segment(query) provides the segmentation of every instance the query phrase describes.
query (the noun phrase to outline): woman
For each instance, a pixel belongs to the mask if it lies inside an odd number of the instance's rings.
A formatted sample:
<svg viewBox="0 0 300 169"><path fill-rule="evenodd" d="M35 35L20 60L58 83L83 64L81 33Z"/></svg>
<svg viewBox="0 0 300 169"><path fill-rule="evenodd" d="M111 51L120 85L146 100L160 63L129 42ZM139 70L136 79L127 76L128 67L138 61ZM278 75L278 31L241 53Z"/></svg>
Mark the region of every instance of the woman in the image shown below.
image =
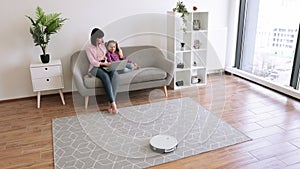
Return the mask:
<svg viewBox="0 0 300 169"><path fill-rule="evenodd" d="M88 73L101 79L102 82L109 100L108 107L108 112L115 114L119 112L118 111L116 103L116 93L119 82L119 76L117 72L115 71L107 71L105 68L110 66L110 62L107 62L107 57L105 56L107 52L103 39L104 35L103 31L97 28L94 28L91 33L91 43L86 49L87 56L90 63L90 67L89 68Z"/></svg>

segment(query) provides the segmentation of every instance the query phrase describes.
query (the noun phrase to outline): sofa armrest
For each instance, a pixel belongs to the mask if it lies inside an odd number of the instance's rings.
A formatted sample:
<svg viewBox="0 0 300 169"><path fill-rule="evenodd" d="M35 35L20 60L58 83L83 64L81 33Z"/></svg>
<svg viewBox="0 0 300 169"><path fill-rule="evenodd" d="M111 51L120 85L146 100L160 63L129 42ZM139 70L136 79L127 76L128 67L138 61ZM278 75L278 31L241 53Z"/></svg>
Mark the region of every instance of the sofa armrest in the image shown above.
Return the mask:
<svg viewBox="0 0 300 169"><path fill-rule="evenodd" d="M83 96L85 96L85 92L84 91L88 90L87 89L85 85L84 86L83 76L86 74L87 70L83 65L82 67L83 62L81 60L85 59L83 53L85 51L76 51L71 57L71 71L73 75L72 76L72 85L76 84L75 85L79 93Z"/></svg>
<svg viewBox="0 0 300 169"><path fill-rule="evenodd" d="M165 57L161 57L157 59L156 63L157 67L167 72L168 73L167 80L167 84L165 85L169 85L171 82L174 75L174 71L175 67L174 63L172 61Z"/></svg>

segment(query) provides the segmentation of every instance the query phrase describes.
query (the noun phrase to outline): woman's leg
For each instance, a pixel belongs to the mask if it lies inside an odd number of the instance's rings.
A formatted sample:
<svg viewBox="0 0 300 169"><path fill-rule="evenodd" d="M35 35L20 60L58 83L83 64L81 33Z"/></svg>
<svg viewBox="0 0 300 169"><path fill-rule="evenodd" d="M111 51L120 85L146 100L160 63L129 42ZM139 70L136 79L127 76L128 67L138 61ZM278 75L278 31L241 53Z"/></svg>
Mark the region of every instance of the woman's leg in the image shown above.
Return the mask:
<svg viewBox="0 0 300 169"><path fill-rule="evenodd" d="M116 102L115 101L115 96L116 96L113 89L113 85L112 85L109 73L107 72L101 68L93 68L91 71L92 74L97 77L101 79L102 82L106 93L108 97L110 103Z"/></svg>
<svg viewBox="0 0 300 169"><path fill-rule="evenodd" d="M111 81L112 90L114 98L115 101L116 99L117 91L119 84L119 75L117 71L113 71L109 72L109 73Z"/></svg>
<svg viewBox="0 0 300 169"><path fill-rule="evenodd" d="M112 88L114 97L114 100L116 100L117 90L119 83L119 75L117 71L111 71L110 74ZM111 109L113 114L117 114L118 112L118 111L117 107L116 102L111 102L110 107L111 105Z"/></svg>

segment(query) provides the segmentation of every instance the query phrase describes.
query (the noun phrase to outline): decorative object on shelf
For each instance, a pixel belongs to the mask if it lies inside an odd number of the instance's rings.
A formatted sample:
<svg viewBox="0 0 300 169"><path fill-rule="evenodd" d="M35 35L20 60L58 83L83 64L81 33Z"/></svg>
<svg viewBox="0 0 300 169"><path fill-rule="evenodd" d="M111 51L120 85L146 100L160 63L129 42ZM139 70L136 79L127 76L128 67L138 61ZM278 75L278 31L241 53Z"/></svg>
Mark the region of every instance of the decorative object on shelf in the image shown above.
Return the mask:
<svg viewBox="0 0 300 169"><path fill-rule="evenodd" d="M184 68L184 63L178 63L177 66L177 68Z"/></svg>
<svg viewBox="0 0 300 169"><path fill-rule="evenodd" d="M200 20L196 19L194 20L193 21L193 30L200 30Z"/></svg>
<svg viewBox="0 0 300 169"><path fill-rule="evenodd" d="M196 39L195 41L194 39L194 44L193 45L194 49L200 49L200 40Z"/></svg>
<svg viewBox="0 0 300 169"><path fill-rule="evenodd" d="M178 80L175 84L178 86L183 86L184 84L184 83L181 79L179 82Z"/></svg>
<svg viewBox="0 0 300 169"><path fill-rule="evenodd" d="M193 11L196 11L198 8L195 6L193 6Z"/></svg>
<svg viewBox="0 0 300 169"><path fill-rule="evenodd" d="M181 16L180 16L183 22L183 28L182 28L185 33L187 29L186 23L187 21L185 17L188 15L189 15L189 13L186 7L183 3L182 1L178 1L176 4L176 7L171 10L174 12L176 12L181 14Z"/></svg>
<svg viewBox="0 0 300 169"><path fill-rule="evenodd" d="M50 40L50 35L56 33L60 30L63 25L64 21L68 19L64 18L60 18L61 13L57 13L45 14L41 7L37 6L35 13L36 13L36 17L34 20L31 16L26 16L31 22L32 23L32 27L30 27L30 32L32 35L33 41L34 39L35 46L40 46L42 50L43 54L41 55L40 56L43 64L44 63L48 63L50 59L49 58L49 54L46 53L46 49L48 44Z"/></svg>
<svg viewBox="0 0 300 169"><path fill-rule="evenodd" d="M185 43L184 42L180 43L181 45L181 49L183 52L185 45Z"/></svg>
<svg viewBox="0 0 300 169"><path fill-rule="evenodd" d="M201 82L201 79L196 76L192 76L191 78L191 82L192 84L196 84Z"/></svg>

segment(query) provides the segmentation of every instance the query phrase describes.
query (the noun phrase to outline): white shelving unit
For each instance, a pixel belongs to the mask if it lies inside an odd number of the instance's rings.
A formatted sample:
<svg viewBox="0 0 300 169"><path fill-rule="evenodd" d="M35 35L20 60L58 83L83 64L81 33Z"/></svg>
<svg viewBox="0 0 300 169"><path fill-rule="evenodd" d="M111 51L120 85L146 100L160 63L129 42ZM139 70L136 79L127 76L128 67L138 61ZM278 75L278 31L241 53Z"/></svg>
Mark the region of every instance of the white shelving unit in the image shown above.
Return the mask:
<svg viewBox="0 0 300 169"><path fill-rule="evenodd" d="M206 85L207 77L207 53L208 21L208 12L191 12L186 18L187 21L185 25L186 31L183 30L183 21L177 13L172 12L168 12L167 19L167 35L168 33L167 44L168 58L174 62L175 66L175 70L174 75L173 82L171 86L175 89L194 86L201 86ZM199 79L199 82L193 81L193 78ZM177 64L183 64L183 69ZM183 49L181 43L185 44Z"/></svg>

